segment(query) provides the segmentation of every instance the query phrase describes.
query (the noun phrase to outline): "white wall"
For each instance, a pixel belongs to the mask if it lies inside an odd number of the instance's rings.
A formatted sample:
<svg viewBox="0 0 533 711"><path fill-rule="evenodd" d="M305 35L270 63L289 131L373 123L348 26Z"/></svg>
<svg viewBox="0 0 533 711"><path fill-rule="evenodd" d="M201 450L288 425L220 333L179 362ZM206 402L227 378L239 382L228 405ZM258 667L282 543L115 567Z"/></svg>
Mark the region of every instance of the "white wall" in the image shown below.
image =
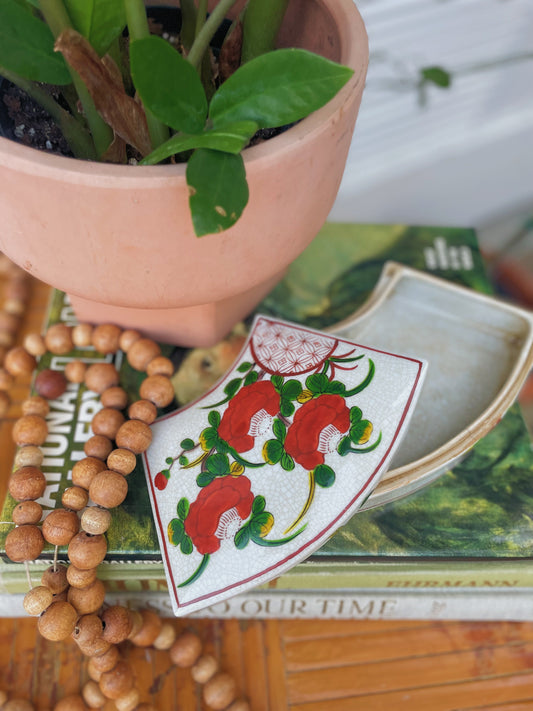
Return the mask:
<svg viewBox="0 0 533 711"><path fill-rule="evenodd" d="M367 83L344 177L330 219L338 221L387 222L481 226L507 213L533 206L533 0L357 0L357 5L367 25L370 47L370 61ZM425 104L421 105L418 85L421 68L437 65L452 73L452 86L445 90L432 85L427 87Z"/></svg>

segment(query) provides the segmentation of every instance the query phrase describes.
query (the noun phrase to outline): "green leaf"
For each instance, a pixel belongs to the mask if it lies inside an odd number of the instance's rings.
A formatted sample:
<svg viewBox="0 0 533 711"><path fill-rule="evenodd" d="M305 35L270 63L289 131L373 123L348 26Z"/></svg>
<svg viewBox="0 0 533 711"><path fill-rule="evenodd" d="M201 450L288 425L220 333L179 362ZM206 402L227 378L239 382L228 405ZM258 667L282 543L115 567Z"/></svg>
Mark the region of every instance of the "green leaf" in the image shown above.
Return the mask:
<svg viewBox="0 0 533 711"><path fill-rule="evenodd" d="M337 394L343 396L346 391L346 387L343 382L337 381L330 381L325 391L323 391L329 394Z"/></svg>
<svg viewBox="0 0 533 711"><path fill-rule="evenodd" d="M205 461L207 471L216 476L222 476L230 473L230 466L228 456L225 454L221 454L217 453L208 457Z"/></svg>
<svg viewBox="0 0 533 711"><path fill-rule="evenodd" d="M252 514L258 514L264 511L266 504L266 500L263 496L259 495L254 498L252 505Z"/></svg>
<svg viewBox="0 0 533 711"><path fill-rule="evenodd" d="M441 88L448 88L451 84L451 74L443 68L436 66L431 67L425 67L420 70L422 78L426 81L430 82Z"/></svg>
<svg viewBox="0 0 533 711"><path fill-rule="evenodd" d="M202 431L200 436L207 451L211 450L212 448L216 446L219 440L217 430L212 427L208 427Z"/></svg>
<svg viewBox="0 0 533 711"><path fill-rule="evenodd" d="M224 391L231 399L239 389L242 383L242 379L237 378L232 380L225 386Z"/></svg>
<svg viewBox="0 0 533 711"><path fill-rule="evenodd" d="M337 451L340 456L346 456L351 449L351 443L350 438L347 436L341 439L337 447Z"/></svg>
<svg viewBox="0 0 533 711"><path fill-rule="evenodd" d="M123 2L109 2L109 0L64 0L66 8L75 29L87 39L101 57L107 51L114 40L120 36L126 24L126 17Z"/></svg>
<svg viewBox="0 0 533 711"><path fill-rule="evenodd" d="M182 553L186 555L190 555L193 551L193 546L191 538L187 535L184 535L184 536L181 541L180 545L180 549Z"/></svg>
<svg viewBox="0 0 533 711"><path fill-rule="evenodd" d="M280 403L280 414L284 417L291 417L295 410L295 406L290 400L282 399Z"/></svg>
<svg viewBox="0 0 533 711"><path fill-rule="evenodd" d="M272 514L266 511L262 511L255 516L250 522L249 526L251 535L254 541L257 537L261 537L262 530L264 526L268 526L273 520Z"/></svg>
<svg viewBox="0 0 533 711"><path fill-rule="evenodd" d="M284 452L282 443L276 439L267 440L263 446L262 454L265 461L270 464L277 464L281 459Z"/></svg>
<svg viewBox="0 0 533 711"><path fill-rule="evenodd" d="M231 227L240 217L248 201L249 194L243 159L240 154L236 155L202 148L195 151L187 163L186 176L190 192L189 202L195 233L199 236L221 232Z"/></svg>
<svg viewBox="0 0 533 711"><path fill-rule="evenodd" d="M302 49L281 49L260 56L242 66L220 86L211 101L209 114L214 126L221 126L233 121L253 120L261 127L273 127L282 126L299 120L327 103L352 76L353 70Z"/></svg>
<svg viewBox="0 0 533 711"><path fill-rule="evenodd" d="M273 432L277 440L279 440L282 445L285 440L286 434L286 426L284 422L276 418L273 422Z"/></svg>
<svg viewBox="0 0 533 711"><path fill-rule="evenodd" d="M244 385L249 385L257 381L258 379L258 372L256 371L250 371L246 376L244 380Z"/></svg>
<svg viewBox="0 0 533 711"><path fill-rule="evenodd" d="M254 365L254 363L250 362L243 362L238 366L237 371L243 373L249 371Z"/></svg>
<svg viewBox="0 0 533 711"><path fill-rule="evenodd" d="M286 382L283 386L281 391L282 397L292 400L295 400L301 394L302 390L302 386L299 380L291 379Z"/></svg>
<svg viewBox="0 0 533 711"><path fill-rule="evenodd" d="M207 100L199 75L188 61L163 38L152 36L136 40L130 44L130 63L133 82L146 108L161 121L175 130L193 134L203 132L207 111Z"/></svg>
<svg viewBox="0 0 533 711"><path fill-rule="evenodd" d="M199 148L206 148L234 154L240 153L258 129L257 123L244 121L229 125L221 129L213 129L200 134L176 134L153 151L140 162L141 165L152 165L160 162L175 154Z"/></svg>
<svg viewBox="0 0 533 711"><path fill-rule="evenodd" d="M195 448L195 444L193 440L189 438L185 438L187 439L182 440L180 444L180 447L185 451L189 451L194 449Z"/></svg>
<svg viewBox="0 0 533 711"><path fill-rule="evenodd" d="M373 427L370 421L366 420L361 420L353 424L351 428L350 427L349 435L352 442L357 445L366 443L371 435Z"/></svg>
<svg viewBox="0 0 533 711"><path fill-rule="evenodd" d="M178 462L180 466L187 466L187 465L189 462L188 458L186 456L182 455L178 457Z"/></svg>
<svg viewBox="0 0 533 711"><path fill-rule="evenodd" d="M295 465L294 461L291 456L284 452L281 459L281 464L282 468L286 471L290 471L294 469Z"/></svg>
<svg viewBox="0 0 533 711"><path fill-rule="evenodd" d="M65 61L61 54L54 52L54 37L46 24L21 5L14 0L1 0L0 5L0 66L27 79L52 84L64 85L72 82L71 77Z"/></svg>
<svg viewBox="0 0 533 711"><path fill-rule="evenodd" d="M214 479L216 477L212 473L205 471L199 474L196 479L197 485L201 488L208 486Z"/></svg>
<svg viewBox="0 0 533 711"><path fill-rule="evenodd" d="M316 484L324 488L328 488L332 486L335 480L335 473L333 469L327 465L322 464L315 467L314 473Z"/></svg>
<svg viewBox="0 0 533 711"><path fill-rule="evenodd" d="M171 465L172 465L174 460L173 459L172 457L167 457L165 460L166 464L170 466Z"/></svg>
<svg viewBox="0 0 533 711"><path fill-rule="evenodd" d="M352 425L356 424L362 417L362 411L359 407L355 406L353 406L350 410L350 421Z"/></svg>
<svg viewBox="0 0 533 711"><path fill-rule="evenodd" d="M330 383L330 382L326 374L321 373L319 374L314 374L307 377L306 382L306 388L316 395L326 393Z"/></svg>
<svg viewBox="0 0 533 711"><path fill-rule="evenodd" d="M284 381L282 376L276 375L272 375L271 377L271 381L277 391L280 392Z"/></svg>
<svg viewBox="0 0 533 711"><path fill-rule="evenodd" d="M234 538L235 546L240 550L244 549L250 541L250 532L248 526L245 526L238 530Z"/></svg>
<svg viewBox="0 0 533 711"><path fill-rule="evenodd" d="M189 513L189 501L184 497L179 500L177 507L177 513L179 518L184 521Z"/></svg>
<svg viewBox="0 0 533 711"><path fill-rule="evenodd" d="M167 533L169 541L171 544L176 546L180 544L185 534L184 526L183 521L177 518L173 518L169 523L167 529Z"/></svg>
<svg viewBox="0 0 533 711"><path fill-rule="evenodd" d="M208 420L210 425L214 428L218 428L219 425L221 420L221 416L219 412L214 410L212 410L208 415Z"/></svg>

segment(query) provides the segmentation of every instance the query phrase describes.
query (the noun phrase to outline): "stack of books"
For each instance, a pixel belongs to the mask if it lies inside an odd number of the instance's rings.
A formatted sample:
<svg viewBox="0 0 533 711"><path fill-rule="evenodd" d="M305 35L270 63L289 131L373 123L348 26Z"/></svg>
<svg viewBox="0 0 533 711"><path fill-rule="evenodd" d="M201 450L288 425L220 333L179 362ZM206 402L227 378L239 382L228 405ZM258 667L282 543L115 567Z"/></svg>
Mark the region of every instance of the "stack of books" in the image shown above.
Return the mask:
<svg viewBox="0 0 533 711"><path fill-rule="evenodd" d="M408 496L399 488L388 503L359 512L318 551L306 561L265 586L205 609L195 616L218 617L280 617L486 619L533 619L533 448L519 408L515 404L496 427L473 447L464 460L431 484ZM473 230L452 228L333 224L327 224L309 248L291 266L285 278L258 308L259 312L319 329L328 328L351 314L367 300L386 261L393 260L486 293L492 291ZM99 571L113 601L149 606L171 616L172 612L141 461L129 478L129 494L123 505L116 509L108 536L109 552ZM64 395L52 403L43 466L48 485L41 503L46 512L60 505L62 491L70 484L72 466L84 456L83 445L91 435L90 422L99 404L96 395L72 383ZM242 344L247 324L242 324L220 347L191 351L164 345L164 352L177 363L176 390L180 398L198 395L231 365ZM21 600L28 584L24 567L7 560L3 548L15 502L8 496L3 505L0 528L0 615L22 614ZM54 291L48 321L74 323L74 315L64 294ZM52 549L45 549L40 559L29 565L34 585L52 560ZM141 376L123 362L118 362L127 390L137 392ZM70 357L46 355L38 367L64 368ZM89 349L81 356L88 361L105 358ZM66 550L60 549L59 557L66 560Z"/></svg>

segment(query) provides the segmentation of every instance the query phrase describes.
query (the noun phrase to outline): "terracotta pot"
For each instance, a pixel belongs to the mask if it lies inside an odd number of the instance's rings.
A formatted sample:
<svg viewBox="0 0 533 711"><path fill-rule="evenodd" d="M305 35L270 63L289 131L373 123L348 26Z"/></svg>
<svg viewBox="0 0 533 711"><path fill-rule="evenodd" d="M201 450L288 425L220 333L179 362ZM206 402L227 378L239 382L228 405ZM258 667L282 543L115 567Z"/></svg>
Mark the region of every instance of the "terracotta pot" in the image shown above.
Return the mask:
<svg viewBox="0 0 533 711"><path fill-rule="evenodd" d="M196 238L190 218L184 165L139 167L92 163L47 154L0 138L0 213L2 217L0 249L35 277L68 293L80 321L109 322L139 329L160 340L189 346L213 344L253 309L282 276L287 266L317 234L332 206L341 179L364 86L368 57L367 38L363 22L352 0L292 0L281 34L280 46L303 46L354 68L354 76L332 101L285 133L245 151L245 162L250 191L249 203L237 224L222 234Z"/></svg>

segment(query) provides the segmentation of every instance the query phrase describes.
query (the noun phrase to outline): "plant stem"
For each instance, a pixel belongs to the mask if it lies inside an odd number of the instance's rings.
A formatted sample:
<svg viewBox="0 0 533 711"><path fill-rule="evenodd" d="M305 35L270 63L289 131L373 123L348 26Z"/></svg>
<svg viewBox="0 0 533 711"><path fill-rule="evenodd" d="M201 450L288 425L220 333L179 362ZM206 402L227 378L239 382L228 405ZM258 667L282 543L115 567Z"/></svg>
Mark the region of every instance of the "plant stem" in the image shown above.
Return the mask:
<svg viewBox="0 0 533 711"><path fill-rule="evenodd" d="M180 4L181 10L181 41L186 50L189 50L193 43L195 35L196 19L196 8L193 0L181 0Z"/></svg>
<svg viewBox="0 0 533 711"><path fill-rule="evenodd" d="M229 9L235 4L236 0L221 0L212 12L195 39L187 57L188 61L195 67L198 68L213 36L225 17Z"/></svg>
<svg viewBox="0 0 533 711"><path fill-rule="evenodd" d="M143 0L124 0L129 35L131 41L142 39L151 35L150 34L147 17ZM169 139L169 128L162 123L145 107L145 112L153 150Z"/></svg>
<svg viewBox="0 0 533 711"><path fill-rule="evenodd" d="M106 151L113 139L113 133L111 129L102 118L96 109L93 101L85 85L77 73L69 65L69 70L84 111L96 149L97 156L101 157ZM56 38L63 30L71 26L71 21L61 0L39 0L39 6L44 17L53 34Z"/></svg>
<svg viewBox="0 0 533 711"><path fill-rule="evenodd" d="M195 26L195 38L197 37L206 21L207 15L207 0L199 0Z"/></svg>
<svg viewBox="0 0 533 711"><path fill-rule="evenodd" d="M289 0L249 0L244 16L243 31L243 43L241 59L243 64L260 55L275 49L277 36L282 23Z"/></svg>
<svg viewBox="0 0 533 711"><path fill-rule="evenodd" d="M76 158L95 160L96 156L94 144L89 134L83 127L69 112L65 110L45 91L39 85L25 79L10 71L0 67L0 75L4 76L7 80L16 85L24 91L47 111L60 127Z"/></svg>

